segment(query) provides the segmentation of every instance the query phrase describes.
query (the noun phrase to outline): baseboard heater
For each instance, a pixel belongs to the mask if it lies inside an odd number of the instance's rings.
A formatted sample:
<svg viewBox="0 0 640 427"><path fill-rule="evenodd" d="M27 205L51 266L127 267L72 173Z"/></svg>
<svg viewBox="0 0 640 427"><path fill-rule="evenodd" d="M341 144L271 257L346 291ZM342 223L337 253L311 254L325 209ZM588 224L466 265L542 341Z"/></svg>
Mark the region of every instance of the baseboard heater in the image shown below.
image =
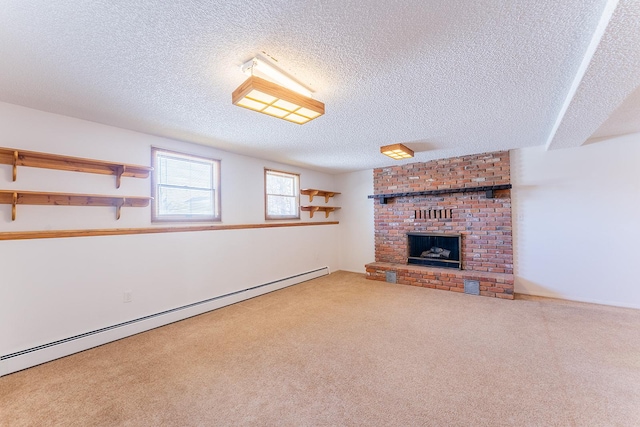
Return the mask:
<svg viewBox="0 0 640 427"><path fill-rule="evenodd" d="M330 274L328 266L284 278L189 304L95 330L55 341L5 355L0 356L0 376L5 375L100 345L200 314L231 304L319 277ZM41 351L61 349L63 347L68 347L61 351L51 351L42 357L29 358ZM20 359L26 359L18 363L11 363ZM72 345L79 342L78 346Z"/></svg>

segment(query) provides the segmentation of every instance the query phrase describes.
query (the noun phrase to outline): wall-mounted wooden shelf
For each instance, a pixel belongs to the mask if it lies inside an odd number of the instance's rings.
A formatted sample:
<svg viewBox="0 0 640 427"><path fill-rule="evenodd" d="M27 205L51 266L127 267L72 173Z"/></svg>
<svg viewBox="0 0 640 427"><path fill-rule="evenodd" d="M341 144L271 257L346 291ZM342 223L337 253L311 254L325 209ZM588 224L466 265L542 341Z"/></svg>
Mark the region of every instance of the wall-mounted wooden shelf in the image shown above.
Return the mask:
<svg viewBox="0 0 640 427"><path fill-rule="evenodd" d="M16 220L17 205L56 205L79 206L112 206L116 208L116 219L120 219L121 207L148 207L151 197L139 197L117 196L82 194L23 191L0 190L0 204L8 204L12 205L12 220Z"/></svg>
<svg viewBox="0 0 640 427"><path fill-rule="evenodd" d="M313 189L301 189L300 194L309 196L309 202L313 202L314 195L315 196L325 197L325 203L328 203L329 199L334 196L342 193L332 191Z"/></svg>
<svg viewBox="0 0 640 427"><path fill-rule="evenodd" d="M0 164L7 164L13 166L13 181L17 180L17 166L22 166L42 168L110 175L116 176L116 188L120 188L121 181L121 177L147 178L153 169L152 167L104 161L91 159L79 158L53 154L27 151L9 148L4 148L0 147Z"/></svg>
<svg viewBox="0 0 640 427"><path fill-rule="evenodd" d="M301 206L301 210L304 211L308 211L310 214L310 218L313 218L315 212L320 211L325 212L325 218L328 218L330 213L336 210L341 209L340 207L324 206Z"/></svg>

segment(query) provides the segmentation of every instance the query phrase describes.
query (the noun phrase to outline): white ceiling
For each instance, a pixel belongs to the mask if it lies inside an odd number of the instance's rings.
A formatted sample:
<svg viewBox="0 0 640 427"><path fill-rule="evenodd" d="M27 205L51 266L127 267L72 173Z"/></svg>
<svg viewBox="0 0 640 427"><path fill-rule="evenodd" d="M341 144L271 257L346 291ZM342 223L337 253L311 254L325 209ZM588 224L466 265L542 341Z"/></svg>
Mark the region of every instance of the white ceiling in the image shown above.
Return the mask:
<svg viewBox="0 0 640 427"><path fill-rule="evenodd" d="M640 133L640 85L609 117L591 137L593 139L602 139L610 136L623 135L635 133Z"/></svg>
<svg viewBox="0 0 640 427"><path fill-rule="evenodd" d="M378 152L380 146L401 142L416 150L416 158L408 162L546 144L552 148L580 145L596 131L616 136L623 129L638 128L638 116L621 114L600 128L640 85L640 1L608 0L455 1L451 0L299 0L156 1L78 0L0 0L0 101L12 103L153 134L214 146L226 150L335 173L396 164ZM314 97L326 104L326 115L301 126L233 106L230 93L246 79L238 67L260 52L269 56L282 68L315 91Z"/></svg>

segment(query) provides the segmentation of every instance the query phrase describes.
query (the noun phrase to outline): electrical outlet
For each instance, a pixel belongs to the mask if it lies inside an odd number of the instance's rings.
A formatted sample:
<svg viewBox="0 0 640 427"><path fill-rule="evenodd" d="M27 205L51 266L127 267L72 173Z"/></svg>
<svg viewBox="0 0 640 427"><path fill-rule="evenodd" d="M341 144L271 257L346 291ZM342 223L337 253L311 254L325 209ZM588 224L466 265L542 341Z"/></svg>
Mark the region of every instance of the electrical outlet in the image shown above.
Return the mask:
<svg viewBox="0 0 640 427"><path fill-rule="evenodd" d="M132 291L128 290L130 291L125 291L123 295L123 302L126 303L130 303L132 300Z"/></svg>

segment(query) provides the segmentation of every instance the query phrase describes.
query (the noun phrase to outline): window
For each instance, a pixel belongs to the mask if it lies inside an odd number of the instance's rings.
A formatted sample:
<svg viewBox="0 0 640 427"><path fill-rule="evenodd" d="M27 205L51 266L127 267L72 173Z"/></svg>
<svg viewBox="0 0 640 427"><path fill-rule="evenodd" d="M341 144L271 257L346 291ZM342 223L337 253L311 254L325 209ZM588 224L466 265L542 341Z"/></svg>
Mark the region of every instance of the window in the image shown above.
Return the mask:
<svg viewBox="0 0 640 427"><path fill-rule="evenodd" d="M295 174L267 169L265 169L265 201L266 205L265 214L265 219L300 219L299 208L299 175Z"/></svg>
<svg viewBox="0 0 640 427"><path fill-rule="evenodd" d="M212 159L184 154L152 147L152 164L154 168L152 186L153 207L152 212L152 221L219 221L221 217L220 210L220 161Z"/></svg>

